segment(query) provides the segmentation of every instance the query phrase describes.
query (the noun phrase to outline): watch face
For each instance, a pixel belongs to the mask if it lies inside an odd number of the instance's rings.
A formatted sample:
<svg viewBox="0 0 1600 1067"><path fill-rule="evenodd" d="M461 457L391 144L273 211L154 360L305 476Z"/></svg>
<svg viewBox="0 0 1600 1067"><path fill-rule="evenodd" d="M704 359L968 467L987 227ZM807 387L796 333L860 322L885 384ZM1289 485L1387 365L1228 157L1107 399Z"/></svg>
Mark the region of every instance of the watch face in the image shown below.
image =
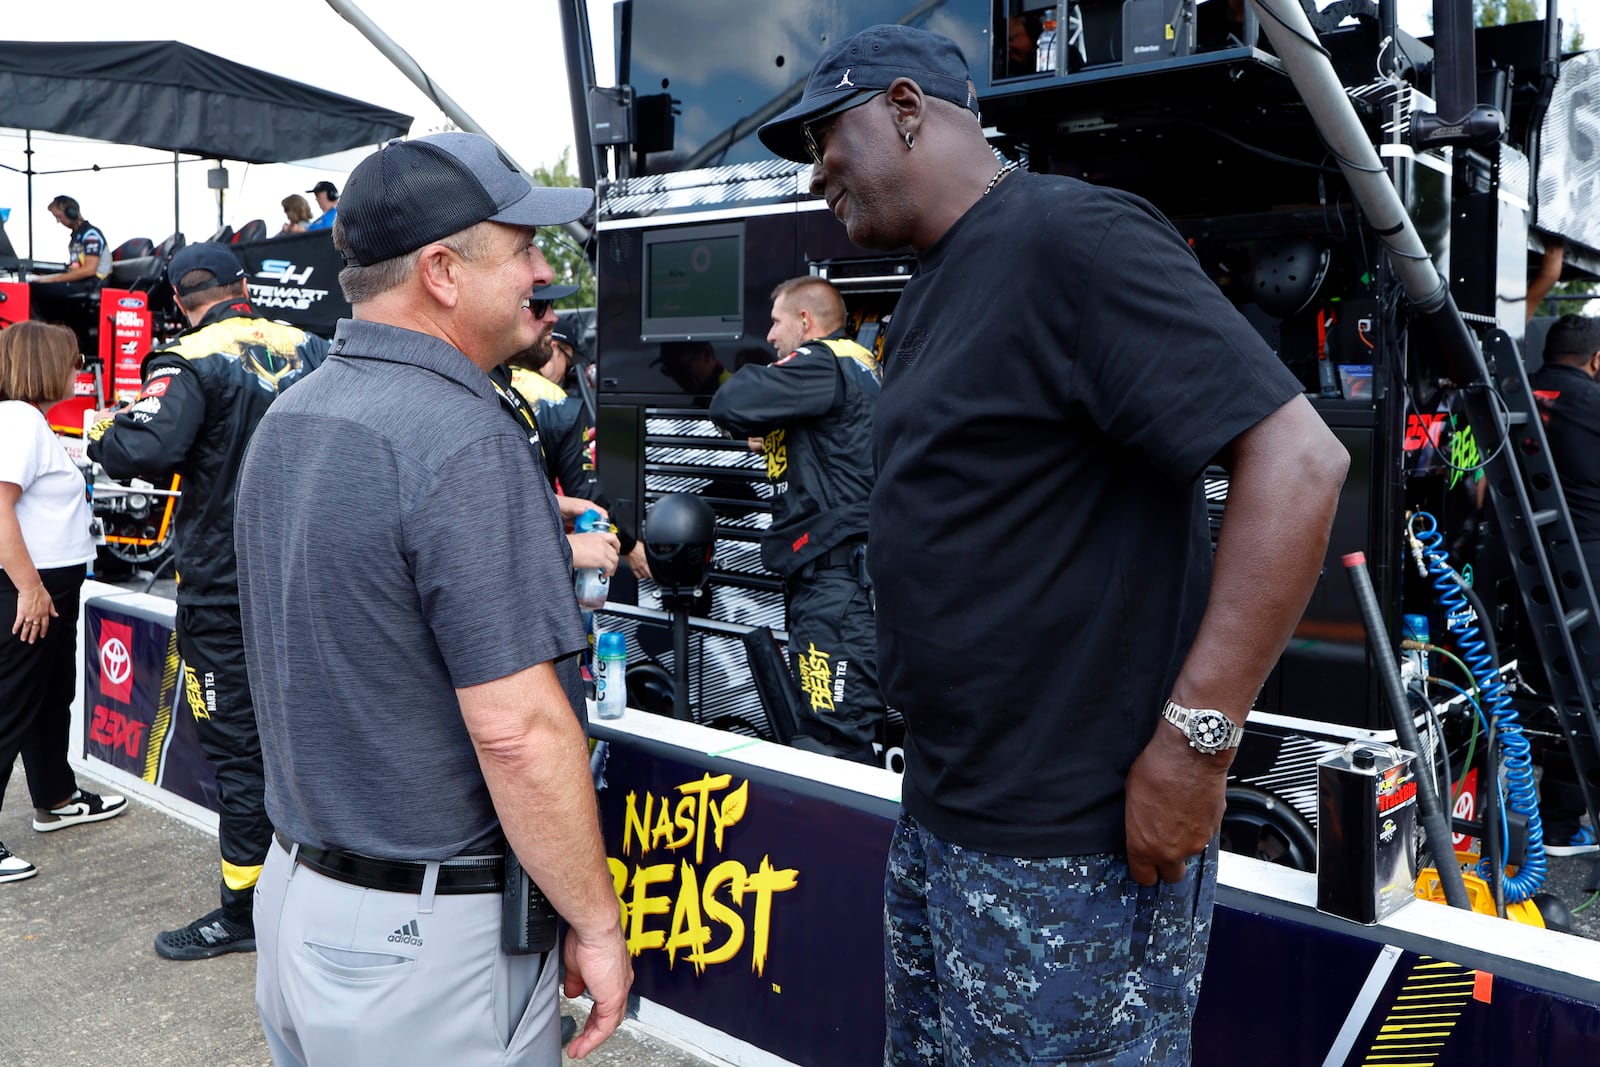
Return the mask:
<svg viewBox="0 0 1600 1067"><path fill-rule="evenodd" d="M1226 747L1231 739L1234 727L1232 722L1220 712L1210 709L1202 709L1193 713L1189 719L1189 735L1194 746L1204 752L1211 753L1219 752Z"/></svg>

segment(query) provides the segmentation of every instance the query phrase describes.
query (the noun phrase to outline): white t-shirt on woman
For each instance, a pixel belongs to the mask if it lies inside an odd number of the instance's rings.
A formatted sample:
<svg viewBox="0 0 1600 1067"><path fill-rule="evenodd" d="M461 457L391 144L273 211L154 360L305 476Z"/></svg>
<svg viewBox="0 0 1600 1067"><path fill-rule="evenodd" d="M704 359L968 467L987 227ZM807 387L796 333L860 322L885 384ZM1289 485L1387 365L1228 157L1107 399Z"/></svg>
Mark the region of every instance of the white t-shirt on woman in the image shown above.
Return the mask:
<svg viewBox="0 0 1600 1067"><path fill-rule="evenodd" d="M85 480L37 407L20 401L0 401L0 481L18 484L23 490L15 508L24 543L36 570L63 567L91 562L97 553L90 533L91 509L86 497Z"/></svg>

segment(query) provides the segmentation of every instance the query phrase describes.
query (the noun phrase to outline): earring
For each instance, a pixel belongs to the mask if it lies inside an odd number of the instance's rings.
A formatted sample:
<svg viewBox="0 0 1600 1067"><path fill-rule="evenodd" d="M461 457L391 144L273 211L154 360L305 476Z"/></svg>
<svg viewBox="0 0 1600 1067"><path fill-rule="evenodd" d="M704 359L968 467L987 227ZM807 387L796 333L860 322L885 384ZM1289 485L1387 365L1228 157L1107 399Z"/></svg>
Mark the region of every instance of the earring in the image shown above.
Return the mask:
<svg viewBox="0 0 1600 1067"><path fill-rule="evenodd" d="M914 136L909 132L903 135L905 143L908 150L912 150L914 147Z"/></svg>

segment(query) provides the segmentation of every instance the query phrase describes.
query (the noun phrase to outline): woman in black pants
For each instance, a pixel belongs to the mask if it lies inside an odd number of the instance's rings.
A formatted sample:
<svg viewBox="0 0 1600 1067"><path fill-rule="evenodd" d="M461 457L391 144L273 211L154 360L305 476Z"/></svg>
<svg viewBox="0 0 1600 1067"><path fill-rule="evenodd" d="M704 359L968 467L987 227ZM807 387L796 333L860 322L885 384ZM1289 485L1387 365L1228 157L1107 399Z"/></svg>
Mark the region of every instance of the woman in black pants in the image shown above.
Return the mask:
<svg viewBox="0 0 1600 1067"><path fill-rule="evenodd" d="M35 811L33 829L45 832L113 817L127 808L124 797L102 796L79 789L67 759L71 705L75 683L80 589L94 552L84 480L49 427L44 411L71 394L79 358L76 338L67 328L29 321L0 331L0 628L0 668L0 802L17 756L22 755ZM38 870L0 844L0 883L31 878Z"/></svg>

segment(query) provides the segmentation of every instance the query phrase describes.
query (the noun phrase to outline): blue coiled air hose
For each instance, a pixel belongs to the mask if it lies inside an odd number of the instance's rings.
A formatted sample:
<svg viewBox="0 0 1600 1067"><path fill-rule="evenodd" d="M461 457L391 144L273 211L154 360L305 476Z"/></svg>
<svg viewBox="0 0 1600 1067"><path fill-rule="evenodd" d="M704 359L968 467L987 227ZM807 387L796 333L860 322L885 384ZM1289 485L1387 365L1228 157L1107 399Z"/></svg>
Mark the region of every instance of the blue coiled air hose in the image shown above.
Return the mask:
<svg viewBox="0 0 1600 1067"><path fill-rule="evenodd" d="M1530 899L1544 884L1547 864L1529 746L1495 664L1478 629L1479 618L1463 591L1463 580L1449 564L1435 518L1427 512L1415 512L1408 525L1409 532L1421 544L1424 563L1445 615L1446 627L1455 635L1459 653L1477 681L1484 707L1495 726L1506 787L1506 807L1526 817L1527 834L1526 855L1515 876L1504 879L1505 902L1516 903ZM1488 859L1480 862L1479 873L1486 878L1493 874Z"/></svg>

